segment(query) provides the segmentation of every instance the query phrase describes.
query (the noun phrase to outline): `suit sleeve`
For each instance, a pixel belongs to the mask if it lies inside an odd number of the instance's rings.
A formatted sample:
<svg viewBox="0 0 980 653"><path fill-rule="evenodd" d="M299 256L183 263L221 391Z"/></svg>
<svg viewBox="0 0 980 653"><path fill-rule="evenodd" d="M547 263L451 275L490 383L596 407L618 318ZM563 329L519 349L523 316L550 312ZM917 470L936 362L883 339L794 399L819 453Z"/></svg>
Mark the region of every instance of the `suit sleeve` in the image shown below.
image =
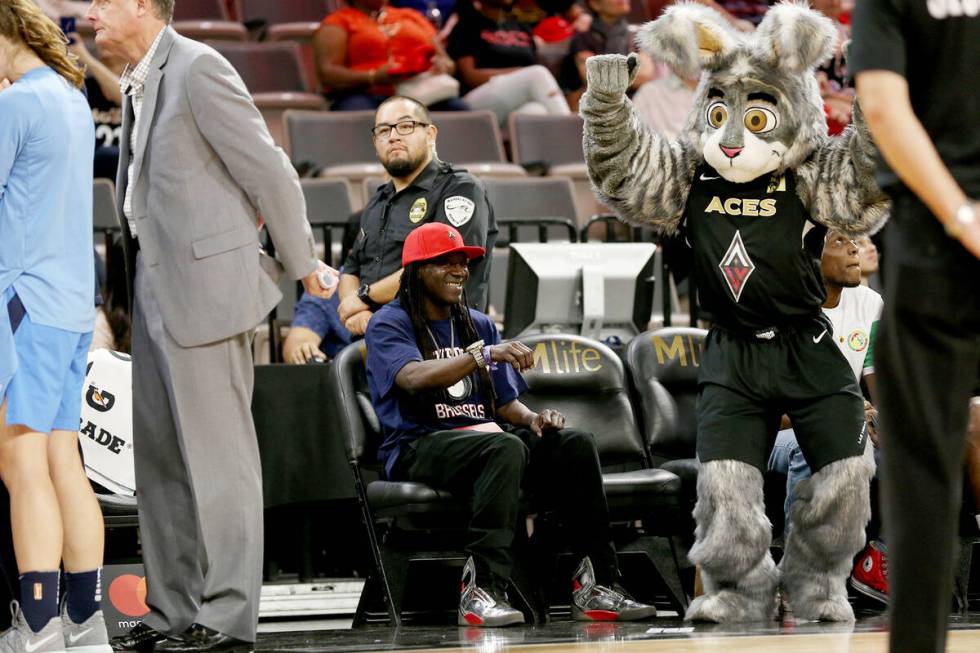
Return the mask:
<svg viewBox="0 0 980 653"><path fill-rule="evenodd" d="M186 81L186 89L191 110L198 128L238 184L247 194L268 228L280 260L292 279L308 276L317 266L312 233L307 219L305 202L296 172L283 151L275 145L260 114L240 77L227 61L215 53L208 53L197 57L190 66Z"/></svg>

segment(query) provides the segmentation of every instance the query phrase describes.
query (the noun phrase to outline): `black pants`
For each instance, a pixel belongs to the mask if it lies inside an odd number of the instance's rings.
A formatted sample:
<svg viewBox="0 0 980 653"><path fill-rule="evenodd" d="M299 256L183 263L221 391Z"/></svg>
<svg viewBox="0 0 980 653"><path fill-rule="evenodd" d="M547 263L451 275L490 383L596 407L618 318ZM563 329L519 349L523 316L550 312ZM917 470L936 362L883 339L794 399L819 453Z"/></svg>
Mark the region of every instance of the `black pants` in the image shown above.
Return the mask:
<svg viewBox="0 0 980 653"><path fill-rule="evenodd" d="M472 512L469 528L470 538L465 551L475 559L479 584L503 586L511 574L513 562L511 547L518 518L519 498L522 487L538 508L555 510L570 539L569 543L576 558L590 556L599 583L608 584L617 576L615 553L610 541L608 508L603 489L598 455L592 434L572 429L547 432L541 438L528 429L507 427L507 432L499 433L454 430L433 432L412 443L402 451L392 474L395 480L417 481L448 490L460 498L469 498Z"/></svg>
<svg viewBox="0 0 980 653"><path fill-rule="evenodd" d="M908 653L943 651L945 646L947 617L951 601L953 568L957 539L957 518L960 507L969 398L974 387L980 359L980 263L946 234L927 208L909 196L895 197L891 223L886 232L888 280L884 311L874 352L882 431L881 437L884 525L888 543L892 652Z"/></svg>

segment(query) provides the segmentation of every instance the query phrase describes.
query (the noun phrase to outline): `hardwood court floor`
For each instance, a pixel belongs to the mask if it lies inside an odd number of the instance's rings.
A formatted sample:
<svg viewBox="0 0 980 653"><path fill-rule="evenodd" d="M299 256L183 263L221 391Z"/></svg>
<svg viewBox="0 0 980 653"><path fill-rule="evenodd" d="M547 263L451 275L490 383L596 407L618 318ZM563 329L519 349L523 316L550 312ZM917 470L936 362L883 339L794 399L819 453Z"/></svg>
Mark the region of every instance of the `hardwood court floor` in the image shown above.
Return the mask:
<svg viewBox="0 0 980 653"><path fill-rule="evenodd" d="M368 651L454 653L496 653L504 651L535 653L590 653L701 652L730 651L736 653L887 653L887 641L884 617L878 612L860 613L856 624L796 623L790 619L770 624L752 624L739 626L691 625L678 618L657 618L649 622L620 624L555 621L546 625L498 629L447 626L367 626L362 628L323 631L271 633L260 635L255 652L322 653L358 653ZM980 653L980 612L950 617L947 651L951 653Z"/></svg>
<svg viewBox="0 0 980 653"><path fill-rule="evenodd" d="M583 653L654 653L658 652L685 653L723 652L731 653L888 653L887 633L874 633L852 633L751 636L719 636L693 637L685 639L560 643L495 648L491 647L444 648L434 649L413 649L412 653L447 652L472 653L476 651L484 653L509 650L533 653L562 653L579 650ZM980 630L950 631L947 642L946 653L975 653L980 650Z"/></svg>

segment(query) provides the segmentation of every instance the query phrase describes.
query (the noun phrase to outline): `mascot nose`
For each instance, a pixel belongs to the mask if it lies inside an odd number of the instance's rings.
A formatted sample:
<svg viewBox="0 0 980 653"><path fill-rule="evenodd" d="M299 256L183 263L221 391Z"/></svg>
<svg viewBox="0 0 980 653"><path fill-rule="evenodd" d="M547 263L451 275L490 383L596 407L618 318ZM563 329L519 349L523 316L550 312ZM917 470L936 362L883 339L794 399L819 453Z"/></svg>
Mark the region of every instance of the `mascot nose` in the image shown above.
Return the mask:
<svg viewBox="0 0 980 653"><path fill-rule="evenodd" d="M739 155L739 153L745 148L741 147L732 148L730 147L720 146L720 148L728 158L732 159Z"/></svg>

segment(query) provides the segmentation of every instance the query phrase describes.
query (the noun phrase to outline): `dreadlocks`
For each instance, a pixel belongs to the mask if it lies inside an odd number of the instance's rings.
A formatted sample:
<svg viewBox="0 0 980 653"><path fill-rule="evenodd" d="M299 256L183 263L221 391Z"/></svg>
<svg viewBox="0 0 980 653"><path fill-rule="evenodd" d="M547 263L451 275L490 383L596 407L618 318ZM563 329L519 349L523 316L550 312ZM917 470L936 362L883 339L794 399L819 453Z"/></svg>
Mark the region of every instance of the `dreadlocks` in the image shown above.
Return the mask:
<svg viewBox="0 0 980 653"><path fill-rule="evenodd" d="M428 335L427 322L424 312L424 286L421 276L421 268L425 262L413 262L406 266L401 277L398 295L399 302L409 315L412 323L417 345L425 360L435 359L435 344ZM481 339L470 314L464 289L460 303L451 306L451 322L458 327L461 334L463 348ZM487 368L478 368L477 389L480 393L488 420L493 420L496 413L496 393ZM432 395L433 400L445 402L449 400L446 390L442 389L425 394Z"/></svg>

